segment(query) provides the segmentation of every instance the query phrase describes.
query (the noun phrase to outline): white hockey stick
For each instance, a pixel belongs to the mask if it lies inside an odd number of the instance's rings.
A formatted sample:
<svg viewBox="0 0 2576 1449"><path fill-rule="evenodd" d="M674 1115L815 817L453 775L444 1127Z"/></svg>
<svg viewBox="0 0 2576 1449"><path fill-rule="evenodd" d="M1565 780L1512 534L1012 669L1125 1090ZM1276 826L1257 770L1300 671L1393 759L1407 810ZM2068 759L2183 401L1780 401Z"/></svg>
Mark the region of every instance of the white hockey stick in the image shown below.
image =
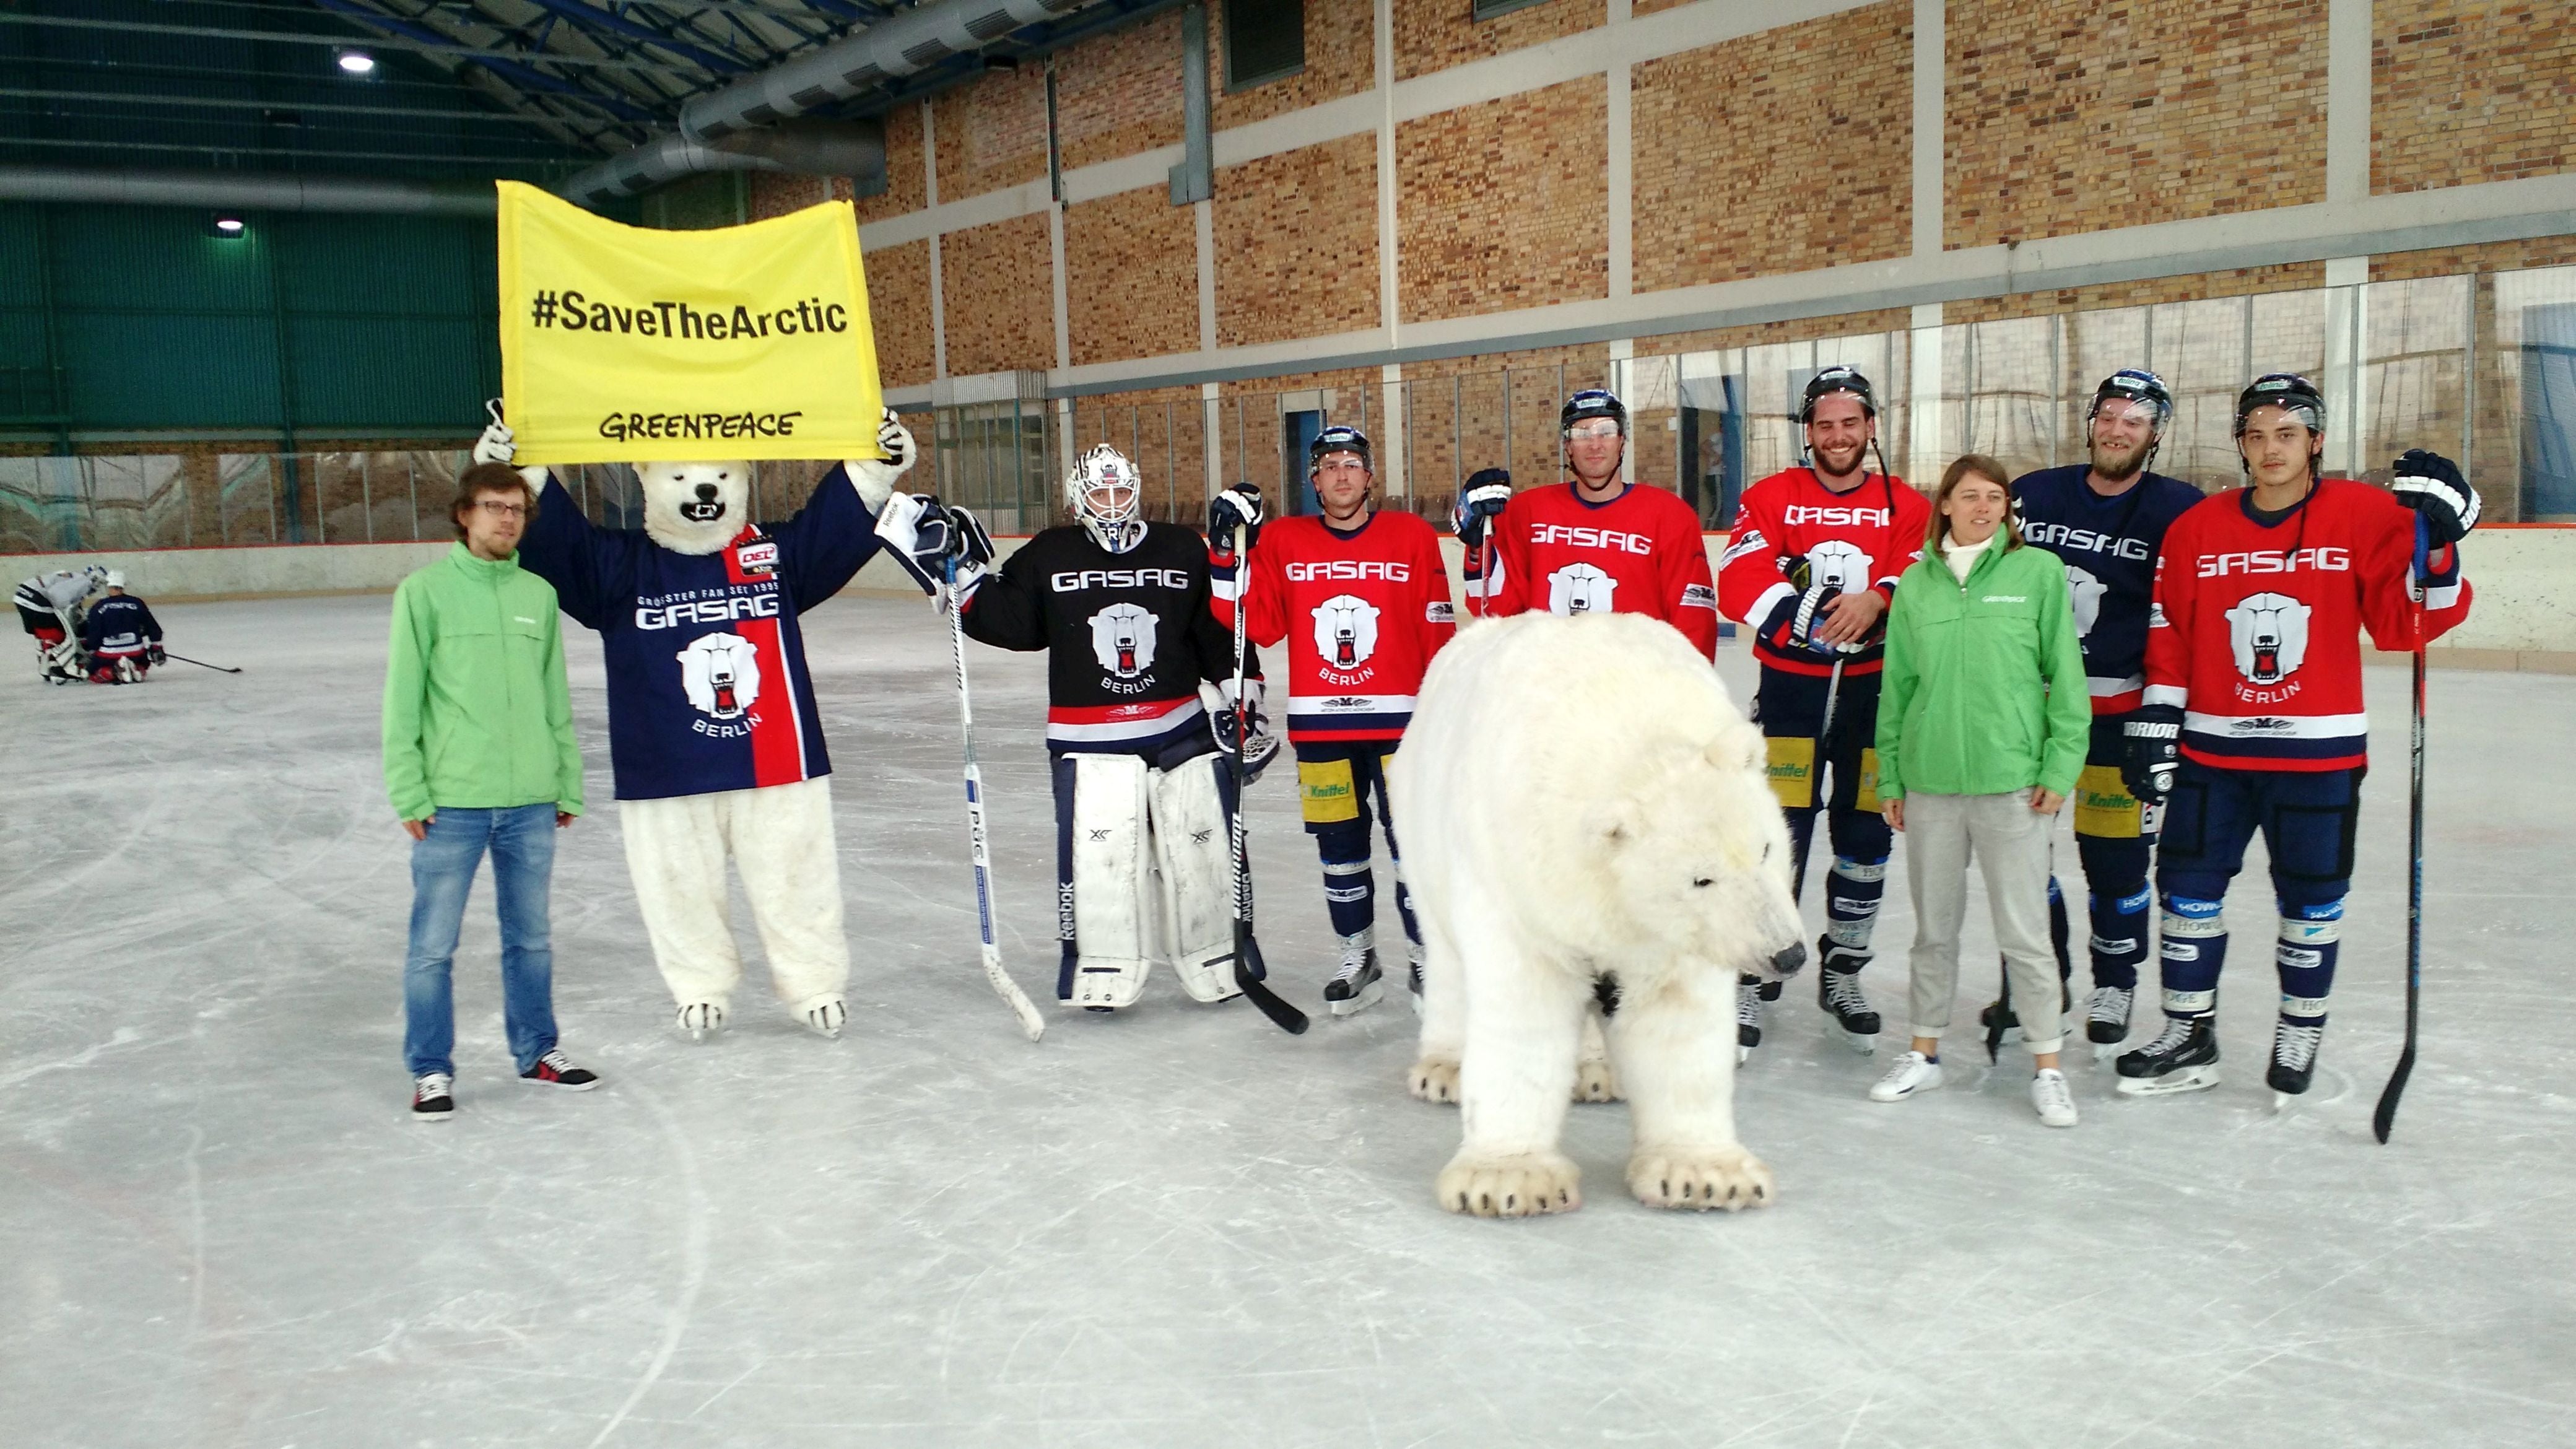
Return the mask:
<svg viewBox="0 0 2576 1449"><path fill-rule="evenodd" d="M965 783L971 859L975 884L983 969L994 990L1014 1012L1026 1037L1033 1043L1041 1039L1045 1023L1032 1002L1003 968L997 943L982 782L974 748L970 693L966 669L962 615L956 599L956 560L953 553L943 560L944 586L941 602L948 616L964 746L963 778Z"/></svg>

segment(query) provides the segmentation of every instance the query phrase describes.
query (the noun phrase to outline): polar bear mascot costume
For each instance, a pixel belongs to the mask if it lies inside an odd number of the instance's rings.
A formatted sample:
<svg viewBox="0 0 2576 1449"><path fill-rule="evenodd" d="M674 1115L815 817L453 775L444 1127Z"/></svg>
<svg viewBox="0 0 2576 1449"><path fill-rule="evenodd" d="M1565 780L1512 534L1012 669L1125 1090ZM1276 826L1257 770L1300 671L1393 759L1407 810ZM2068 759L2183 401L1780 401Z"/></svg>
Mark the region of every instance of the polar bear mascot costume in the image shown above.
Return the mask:
<svg viewBox="0 0 2576 1449"><path fill-rule="evenodd" d="M1391 776L1391 794L1426 950L1421 1052L1411 1077L1417 1096L1462 1103L1464 1143L1437 1180L1443 1206L1488 1217L1567 1211L1580 1205L1578 1168L1557 1150L1590 1010L1604 1013L1609 1057L1633 1116L1629 1187L1649 1206L1738 1209L1772 1200L1770 1171L1737 1142L1732 1111L1735 982L1739 972L1777 978L1804 962L1784 818L1766 781L1763 737L1733 704L1710 664L1670 625L1641 615L1590 613L1568 618L1534 613L1468 627L1434 660Z"/></svg>
<svg viewBox="0 0 2576 1449"><path fill-rule="evenodd" d="M745 462L653 462L636 465L646 499L643 530L597 529L542 467L523 469L539 501L519 547L520 564L555 586L564 612L601 634L609 689L611 751L626 857L658 964L678 1006L678 1026L698 1040L722 1028L742 968L728 913L727 857L739 870L782 1002L813 1032L837 1038L845 1021L848 968L826 754L797 619L841 589L878 548L874 519L914 456L914 441L889 409L877 437L887 460L846 460L826 475L794 518L764 525L748 517L750 468ZM511 430L495 422L475 448L476 461L511 461Z"/></svg>

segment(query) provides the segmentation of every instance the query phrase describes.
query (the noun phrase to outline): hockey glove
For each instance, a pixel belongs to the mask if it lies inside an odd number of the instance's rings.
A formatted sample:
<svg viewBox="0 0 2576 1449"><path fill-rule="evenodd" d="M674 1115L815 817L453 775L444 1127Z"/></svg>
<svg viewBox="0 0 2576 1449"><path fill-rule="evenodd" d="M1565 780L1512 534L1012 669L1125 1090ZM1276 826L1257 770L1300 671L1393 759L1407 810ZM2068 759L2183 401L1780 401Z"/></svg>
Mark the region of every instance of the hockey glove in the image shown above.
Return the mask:
<svg viewBox="0 0 2576 1449"><path fill-rule="evenodd" d="M879 514L876 531L896 563L928 594L935 594L945 578L947 559L955 557L957 595L962 602L978 585L994 555L988 533L969 511L942 505L934 496L923 494L890 495Z"/></svg>
<svg viewBox="0 0 2576 1449"><path fill-rule="evenodd" d="M164 646L158 643L154 643L148 646L146 657L146 661L150 666L158 667L166 664L167 658Z"/></svg>
<svg viewBox="0 0 2576 1449"><path fill-rule="evenodd" d="M1237 749L1238 720L1248 720L1249 734L1242 741L1243 778L1247 784L1256 780L1278 752L1279 742L1270 731L1268 719L1262 708L1264 682L1258 678L1244 680L1245 699L1239 708L1233 701L1233 682L1230 678L1215 685L1219 707L1211 713L1212 731L1220 749L1231 754Z"/></svg>
<svg viewBox="0 0 2576 1449"><path fill-rule="evenodd" d="M1264 516L1262 496L1257 486L1247 481L1237 483L1220 492L1210 501L1207 534L1211 552L1225 554L1236 553L1239 535L1241 552L1248 553L1255 541Z"/></svg>
<svg viewBox="0 0 2576 1449"><path fill-rule="evenodd" d="M1504 510L1512 495L1511 480L1507 470L1488 468L1471 475L1453 510L1453 531L1470 553L1481 548L1489 522Z"/></svg>
<svg viewBox="0 0 2576 1449"><path fill-rule="evenodd" d="M2398 501L2415 510L2424 522L2429 545L2437 549L2457 542L2476 525L2482 511L2480 498L2451 460L2424 449L2409 450L2394 462L2391 489Z"/></svg>
<svg viewBox="0 0 2576 1449"><path fill-rule="evenodd" d="M885 456L884 460L864 459L845 460L844 467L863 504L872 512L881 512L899 479L913 465L917 452L915 440L893 410L884 409L876 440Z"/></svg>
<svg viewBox="0 0 2576 1449"><path fill-rule="evenodd" d="M1817 632L1831 617L1825 606L1843 593L1838 585L1828 582L1810 584L1794 602L1784 601L1783 607L1790 611L1784 647L1804 650L1825 658L1860 652L1865 646L1863 642L1835 643L1818 638Z"/></svg>
<svg viewBox="0 0 2576 1449"><path fill-rule="evenodd" d="M2144 705L2130 714L2123 725L2124 753L2121 771L2124 788L2144 805L2161 805L2170 794L2178 766L2178 739L2184 711L2173 705Z"/></svg>

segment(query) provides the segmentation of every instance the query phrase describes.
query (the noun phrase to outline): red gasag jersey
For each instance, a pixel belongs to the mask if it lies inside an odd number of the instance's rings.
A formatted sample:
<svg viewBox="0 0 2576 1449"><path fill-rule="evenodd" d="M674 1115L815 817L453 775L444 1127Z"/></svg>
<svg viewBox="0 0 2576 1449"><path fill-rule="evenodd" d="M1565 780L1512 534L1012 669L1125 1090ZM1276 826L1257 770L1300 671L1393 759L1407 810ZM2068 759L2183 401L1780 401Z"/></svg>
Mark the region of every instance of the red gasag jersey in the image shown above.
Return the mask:
<svg viewBox="0 0 2576 1449"><path fill-rule="evenodd" d="M1480 576L1484 560L1471 552L1466 563L1466 592L1471 612L1498 617L1539 610L1563 616L1587 612L1643 613L1674 625L1702 655L1714 657L1718 629L1717 600L1699 521L1689 505L1665 488L1633 484L1608 503L1586 503L1567 482L1517 493L1493 525L1494 578Z"/></svg>
<svg viewBox="0 0 2576 1449"><path fill-rule="evenodd" d="M1263 526L1251 554L1251 587L1245 617L1247 634L1260 647L1287 643L1287 670L1270 675L1273 689L1284 679L1286 734L1291 741L1396 740L1409 722L1419 685L1433 655L1455 635L1455 619L1448 574L1433 527L1414 514L1379 510L1353 533L1338 533L1310 515L1282 518ZM1216 554L1211 563L1215 612L1230 627L1238 591L1232 554Z"/></svg>
<svg viewBox="0 0 2576 1449"><path fill-rule="evenodd" d="M2324 479L2293 513L2268 526L2251 514L2245 487L2213 496L2181 514L2163 538L2148 631L2145 704L2180 706L2185 712L2180 749L2189 758L2219 768L2323 771L2365 764L2367 740L2359 636L2365 626L2382 649L2403 651L2440 636L2466 618L2472 599L2455 548L2438 549L2428 563L2419 610L2412 578L2416 515L2382 488L2349 480Z"/></svg>
<svg viewBox="0 0 2576 1449"><path fill-rule="evenodd" d="M1725 616L1754 630L1753 652L1763 665L1794 673L1822 676L1831 673L1833 660L1761 632L1777 604L1802 592L1787 576L1792 559L1808 561L1811 583L1832 582L1845 594L1874 589L1890 603L1899 576L1922 556L1931 513L1929 501L1900 478L1874 472L1852 491L1837 493L1827 488L1812 470L1801 465L1768 476L1746 490L1717 574L1719 604ZM1876 673L1882 666L1883 642L1873 638L1867 648L1844 658L1845 673Z"/></svg>

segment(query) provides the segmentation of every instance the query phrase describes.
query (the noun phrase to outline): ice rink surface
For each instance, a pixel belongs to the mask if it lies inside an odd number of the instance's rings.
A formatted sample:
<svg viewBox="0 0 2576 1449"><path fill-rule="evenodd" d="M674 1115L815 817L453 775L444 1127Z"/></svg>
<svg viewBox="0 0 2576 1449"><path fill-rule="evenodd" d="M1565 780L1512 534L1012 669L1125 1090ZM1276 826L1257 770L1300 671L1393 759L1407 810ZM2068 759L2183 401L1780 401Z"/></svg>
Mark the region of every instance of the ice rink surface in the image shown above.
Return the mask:
<svg viewBox="0 0 2576 1449"><path fill-rule="evenodd" d="M1331 939L1286 769L1252 794L1264 940L1277 982L1319 1020L1293 1040L1241 1003L1202 1008L1162 975L1137 1010L1100 1018L1052 1006L1052 851L1035 658L974 652L1007 961L1052 1023L1030 1046L977 970L945 635L924 603L844 598L806 619L829 741L855 972L847 1037L814 1039L765 997L755 944L734 1030L703 1046L674 1037L619 850L596 638L566 623L593 813L563 837L555 879L556 998L567 1050L607 1078L587 1096L519 1084L501 1043L487 874L459 958L458 1118L434 1130L410 1123L399 1047L408 850L381 790L376 729L388 600L378 597L167 607L172 646L243 675L171 665L143 688L42 688L24 656L0 675L0 1443L51 1446L910 1445L2570 1445L2576 1438L2576 1023L2568 1004L2576 679L2457 672L2434 676L2425 1053L2389 1147L2368 1128L2401 1028L2407 780L2405 675L2373 671L2374 761L2335 1011L2313 1096L2279 1116L2259 1079L2273 1011L2269 890L2252 871L2229 901L2239 940L2222 1003L2226 1086L2163 1101L2116 1098L2110 1068L2069 1054L2083 1125L2040 1128L2015 1046L1991 1074L1963 1028L1946 1089L1893 1107L1863 1097L1884 1064L1840 1045L1802 976L1738 1089L1742 1134L1778 1174L1779 1205L1740 1216L1659 1214L1624 1195L1625 1108L1576 1107L1569 1137L1589 1198L1570 1218L1487 1223L1438 1211L1430 1191L1458 1118L1404 1094L1415 1022L1400 994L1346 1022L1321 1016ZM1909 922L1900 851L1867 987L1898 1025ZM1721 665L1743 698L1752 666L1731 644ZM1967 969L1963 1023L1995 981ZM1969 960L1993 960L1975 899Z"/></svg>

